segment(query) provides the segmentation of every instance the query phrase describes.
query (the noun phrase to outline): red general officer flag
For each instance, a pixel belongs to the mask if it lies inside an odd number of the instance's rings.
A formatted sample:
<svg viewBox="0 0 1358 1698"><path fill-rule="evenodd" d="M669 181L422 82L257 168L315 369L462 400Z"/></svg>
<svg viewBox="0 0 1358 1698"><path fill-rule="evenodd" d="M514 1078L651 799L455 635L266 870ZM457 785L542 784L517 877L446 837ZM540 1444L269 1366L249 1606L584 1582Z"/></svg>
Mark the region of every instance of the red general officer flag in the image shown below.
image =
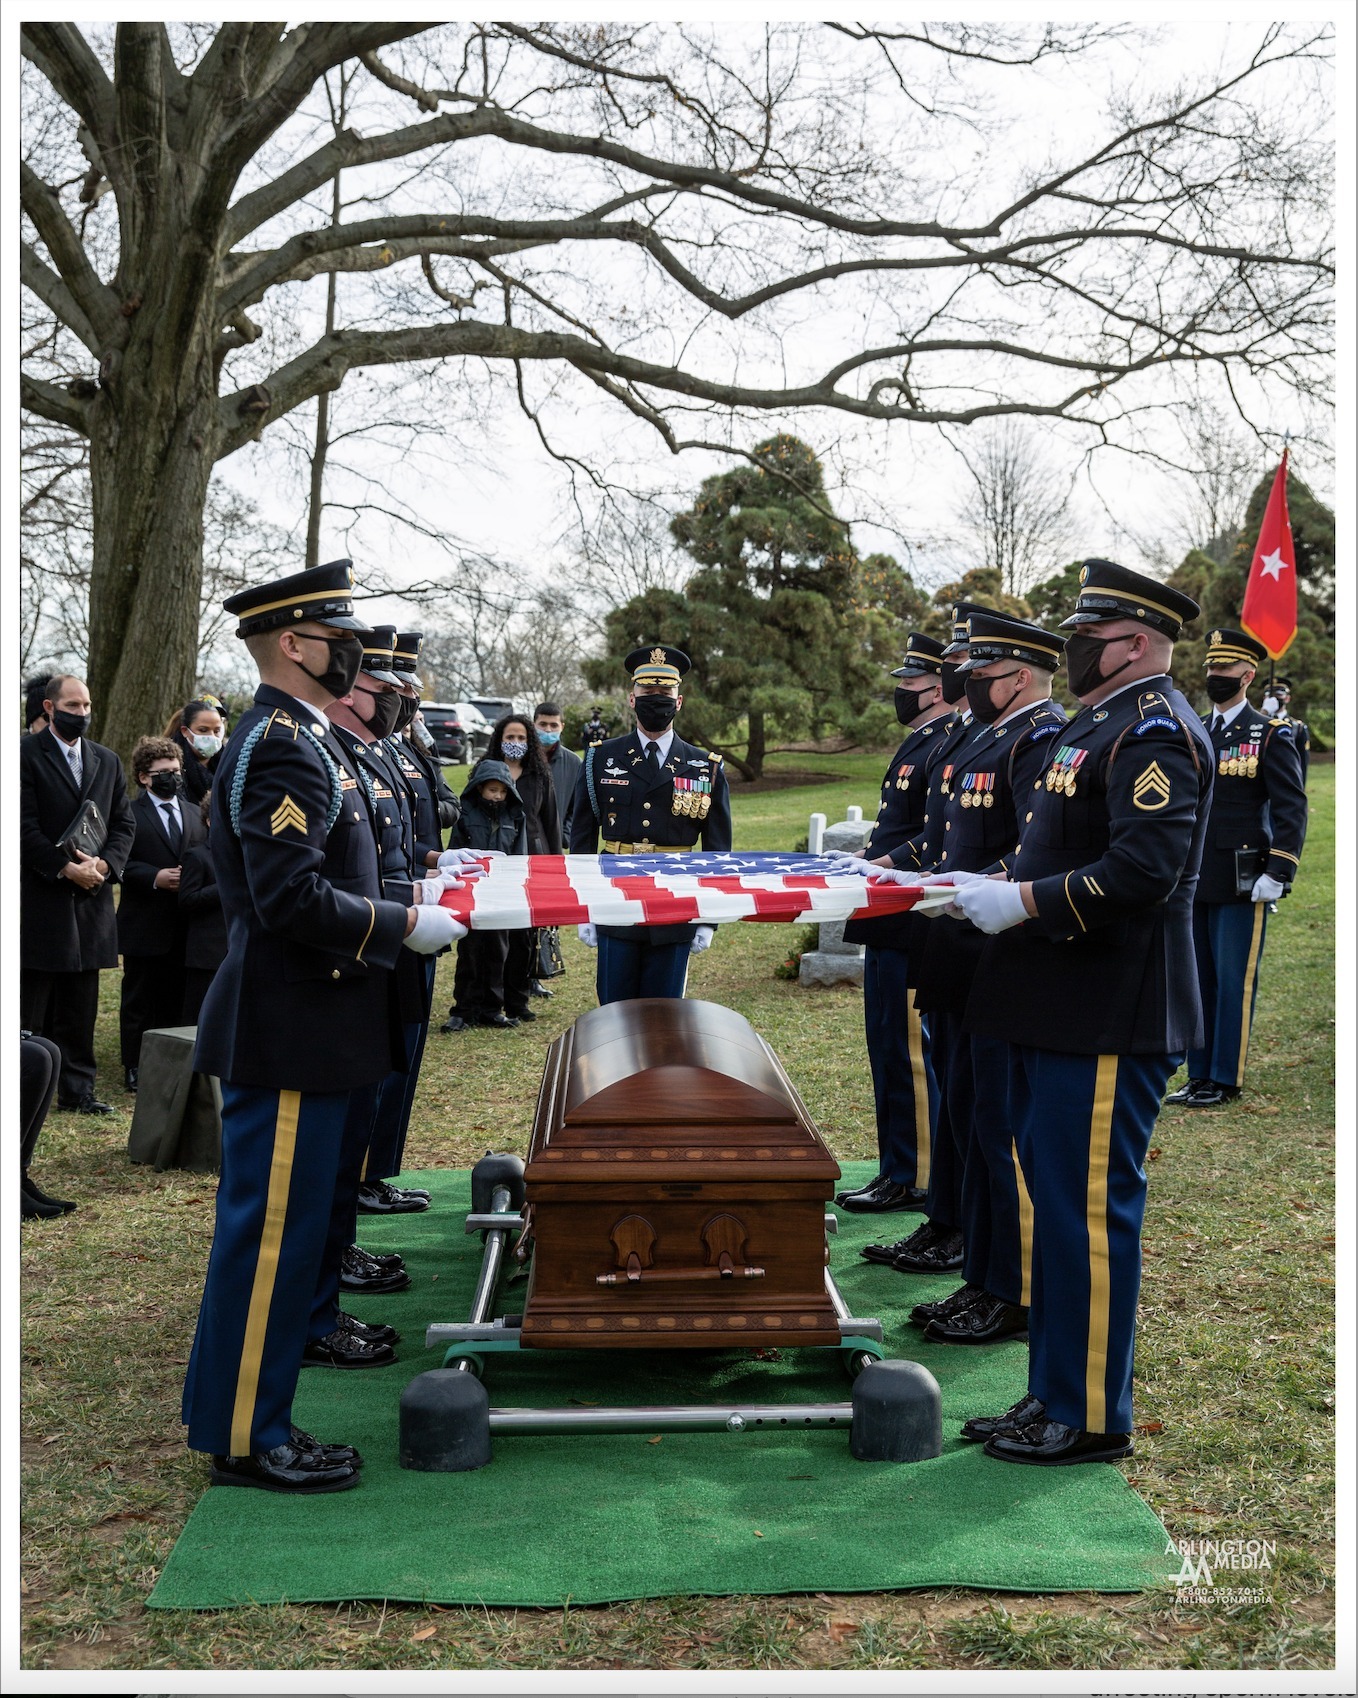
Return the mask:
<svg viewBox="0 0 1358 1698"><path fill-rule="evenodd" d="M1252 561L1241 614L1241 627L1264 645L1273 660L1280 659L1295 638L1297 624L1297 602L1295 552L1288 513L1286 493L1287 455L1285 451L1271 490Z"/></svg>

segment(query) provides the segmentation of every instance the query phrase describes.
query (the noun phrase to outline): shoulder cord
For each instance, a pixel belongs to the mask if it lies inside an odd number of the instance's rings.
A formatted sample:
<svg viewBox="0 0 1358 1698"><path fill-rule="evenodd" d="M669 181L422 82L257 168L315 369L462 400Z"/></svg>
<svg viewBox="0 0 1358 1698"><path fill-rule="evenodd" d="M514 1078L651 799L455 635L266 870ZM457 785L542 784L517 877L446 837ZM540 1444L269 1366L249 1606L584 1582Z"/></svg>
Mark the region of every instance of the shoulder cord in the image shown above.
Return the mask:
<svg viewBox="0 0 1358 1698"><path fill-rule="evenodd" d="M593 772L593 760L596 744L591 744L585 753L584 761L587 792L591 808L598 826L602 825L595 787Z"/></svg>
<svg viewBox="0 0 1358 1698"><path fill-rule="evenodd" d="M254 749L273 723L272 715L269 720L262 720L247 734L234 770L228 809L231 826L236 836L241 837L240 818L245 783L250 759ZM331 782L331 797L325 827L327 835L338 817L342 802L342 790L339 773L333 759L318 738L306 726L298 724L297 733L311 744L326 766Z"/></svg>

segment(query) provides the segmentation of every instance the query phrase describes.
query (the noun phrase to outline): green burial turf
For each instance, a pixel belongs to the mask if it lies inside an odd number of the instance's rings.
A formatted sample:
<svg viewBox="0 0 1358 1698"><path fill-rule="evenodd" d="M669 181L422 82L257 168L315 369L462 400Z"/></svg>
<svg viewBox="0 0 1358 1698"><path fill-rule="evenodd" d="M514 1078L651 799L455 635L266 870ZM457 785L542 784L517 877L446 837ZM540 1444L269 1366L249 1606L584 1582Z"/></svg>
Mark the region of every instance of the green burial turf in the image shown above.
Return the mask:
<svg viewBox="0 0 1358 1698"><path fill-rule="evenodd" d="M951 1291L951 1277L907 1277L862 1261L858 1246L912 1231L919 1215L841 1216L831 1262L852 1313L883 1320L887 1354L922 1361L943 1388L944 1448L939 1458L912 1466L854 1462L845 1431L533 1436L498 1439L492 1464L474 1473L405 1472L397 1465L398 1397L413 1375L442 1365L443 1350L422 1347L425 1324L466 1320L480 1256L480 1239L461 1230L470 1195L466 1171L413 1175L434 1194L426 1214L363 1220L362 1240L370 1249L401 1249L412 1275L412 1289L392 1297L351 1300L356 1313L400 1328L399 1362L384 1370L303 1370L294 1419L324 1439L355 1444L365 1457L363 1484L349 1492L298 1500L254 1490L210 1488L196 1506L148 1602L158 1609L206 1609L262 1603L380 1599L449 1604L553 1606L669 1596L849 1592L958 1585L1017 1591L1136 1591L1169 1584L1175 1572L1161 1523L1110 1464L1047 1469L1000 1464L957 1437L964 1418L1005 1409L1024 1391L1026 1344L1017 1341L977 1349L928 1345L905 1318L913 1303ZM766 1360L748 1350L715 1352L533 1352L484 1358L492 1406L848 1401L851 1389L835 1351L785 1350ZM524 1283L501 1284L498 1313L521 1310ZM847 1183L866 1181L876 1164L844 1164Z"/></svg>

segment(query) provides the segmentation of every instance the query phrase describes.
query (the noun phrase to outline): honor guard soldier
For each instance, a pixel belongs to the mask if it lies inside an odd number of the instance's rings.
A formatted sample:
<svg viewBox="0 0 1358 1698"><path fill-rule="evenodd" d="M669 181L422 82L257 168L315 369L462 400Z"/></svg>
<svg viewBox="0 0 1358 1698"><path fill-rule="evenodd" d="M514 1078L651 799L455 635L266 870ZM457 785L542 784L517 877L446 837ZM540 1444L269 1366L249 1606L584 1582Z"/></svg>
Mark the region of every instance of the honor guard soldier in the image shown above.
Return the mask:
<svg viewBox="0 0 1358 1698"><path fill-rule="evenodd" d="M929 1063L922 1019L914 1007L908 980L908 952L920 922L904 914L849 921L844 930L845 942L864 944L864 1019L866 1044L873 1081L879 1160L879 1174L864 1188L838 1195L838 1204L854 1213L924 1208L929 1180L931 1127L936 1117L936 1088ZM862 858L870 861L882 857L922 830L928 798L926 767L934 746L944 743L953 715L942 693L943 642L919 632L910 632L902 665L893 671L895 716L906 732L884 776L876 822Z"/></svg>
<svg viewBox="0 0 1358 1698"><path fill-rule="evenodd" d="M460 801L444 779L442 765L431 738L415 723L424 686L417 670L423 642L422 632L397 633L393 653L393 669L401 681L402 705L389 746L398 751L401 766L416 800L416 866L424 872L451 864L444 843L444 833L458 820ZM459 861L468 858L456 851Z"/></svg>
<svg viewBox="0 0 1358 1698"><path fill-rule="evenodd" d="M1292 683L1289 678L1279 676L1271 680L1268 690L1261 703L1263 711L1270 719L1280 717L1292 725L1294 742L1298 752L1303 785L1307 783L1309 767L1310 737L1308 724L1291 714Z"/></svg>
<svg viewBox="0 0 1358 1698"><path fill-rule="evenodd" d="M932 1020L914 1009L914 990L928 935L923 916L907 916L911 946L906 952L905 979L913 1016L921 1021L930 1094L930 1154L924 1211L927 1220L907 1237L892 1243L867 1245L861 1252L867 1260L892 1266L902 1272L948 1272L961 1267L961 1168L939 1085L947 1067L949 1028L936 1029ZM967 652L967 622L972 613L992 611L967 601L953 605L951 641L940 656L940 692L950 712L932 738L924 763L925 804L919 831L872 860L852 858L854 869L870 874L873 867L909 869L913 873L937 863L944 846L944 809L950 777L958 758L987 728L972 716L965 689L965 673L960 669ZM940 1304L932 1302L915 1306L910 1318L922 1326L932 1319ZM836 1200L853 1211L856 1206L847 1192Z"/></svg>
<svg viewBox="0 0 1358 1698"><path fill-rule="evenodd" d="M1146 1186L1145 1158L1165 1085L1202 1029L1192 951L1192 908L1214 774L1213 752L1201 722L1169 677L1174 637L1200 609L1188 596L1112 562L1085 561L1065 657L1071 691L1084 705L1046 746L1050 758L1031 782L1019 846L1004 876L966 880L954 903L988 937L964 1020L972 1034L1009 1042L1010 1114L1032 1210L1029 1392L1004 1415L970 1420L962 1433L1001 1460L1047 1465L1114 1459L1131 1452L1133 1349Z"/></svg>
<svg viewBox="0 0 1358 1698"><path fill-rule="evenodd" d="M962 1288L938 1303L924 1331L933 1343L986 1344L1025 1332L1031 1281L1031 1205L1020 1169L1009 1109L1008 1051L1004 1042L967 1031L963 1020L977 979L985 938L973 928L945 918L930 925L925 953L916 975L916 1001L947 1034L947 1068L939 1079L961 1172ZM994 870L1017 847L1032 784L1044 767L1067 719L1050 698L1054 672L1061 662L1064 638L1002 613L976 612L967 621L967 658L960 664L973 717L982 727L953 766L943 804L944 840L934 871L940 879L974 876Z"/></svg>
<svg viewBox="0 0 1358 1698"><path fill-rule="evenodd" d="M683 741L673 730L673 721L682 704L681 679L692 668L688 656L676 648L646 644L631 652L623 662L633 681L629 701L637 721L632 732L588 747L574 797L570 852L595 853L601 837L604 854L628 856L688 850L700 842L707 851L724 852L732 847L732 826L728 788L721 757ZM683 997L690 954L708 948L714 932L711 926L678 925L631 928L580 926L581 941L598 948L597 991L600 1004L641 997Z"/></svg>
<svg viewBox="0 0 1358 1698"><path fill-rule="evenodd" d="M213 1482L297 1493L341 1490L358 1483L359 1458L349 1446L323 1444L291 1425L291 1406L332 1216L337 1168L348 1118L396 1063L392 1026L393 970L404 947L420 951L445 946L461 929L444 908L405 906L384 896L376 840L352 770L323 710L352 689L362 660L361 623L353 615L349 562L342 560L252 588L226 600L260 673L261 685L222 756L217 775L213 857L229 938L228 953L206 994L194 1065L222 1080L222 1149L215 1232L182 1406L190 1447L213 1453Z"/></svg>
<svg viewBox="0 0 1358 1698"><path fill-rule="evenodd" d="M1188 1082L1166 1100L1194 1108L1212 1107L1238 1098L1243 1085L1269 907L1288 893L1299 864L1307 823L1307 804L1294 724L1282 716L1268 716L1251 706L1245 695L1267 650L1243 631L1221 629L1210 632L1206 648L1207 692L1213 704L1209 727L1216 770L1208 832L1193 912L1193 936L1204 1017L1204 1040L1187 1055Z"/></svg>

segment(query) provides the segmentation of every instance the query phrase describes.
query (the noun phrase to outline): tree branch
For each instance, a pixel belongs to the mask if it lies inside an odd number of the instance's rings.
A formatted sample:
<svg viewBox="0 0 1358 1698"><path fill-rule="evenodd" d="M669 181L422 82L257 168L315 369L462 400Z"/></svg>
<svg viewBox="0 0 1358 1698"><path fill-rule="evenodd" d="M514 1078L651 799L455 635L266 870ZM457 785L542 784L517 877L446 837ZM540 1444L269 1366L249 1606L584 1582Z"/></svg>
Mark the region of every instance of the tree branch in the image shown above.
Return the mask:
<svg viewBox="0 0 1358 1698"><path fill-rule="evenodd" d="M20 372L20 402L23 407L49 421L66 427L85 437L89 435L91 403L78 398L56 385Z"/></svg>
<svg viewBox="0 0 1358 1698"><path fill-rule="evenodd" d="M101 351L100 342L84 312L67 287L51 269L45 265L27 241L20 244L20 283L29 289L65 327L72 331L97 358Z"/></svg>
<svg viewBox="0 0 1358 1698"><path fill-rule="evenodd" d="M98 277L62 207L56 193L25 161L21 161L21 203L47 249L61 278L84 315L88 326L103 343L115 338L120 321L117 297Z"/></svg>
<svg viewBox="0 0 1358 1698"><path fill-rule="evenodd" d="M113 138L115 128L113 87L103 67L78 28L72 24L50 23L25 23L20 26L22 52L41 72L58 94L78 115L104 146Z"/></svg>

